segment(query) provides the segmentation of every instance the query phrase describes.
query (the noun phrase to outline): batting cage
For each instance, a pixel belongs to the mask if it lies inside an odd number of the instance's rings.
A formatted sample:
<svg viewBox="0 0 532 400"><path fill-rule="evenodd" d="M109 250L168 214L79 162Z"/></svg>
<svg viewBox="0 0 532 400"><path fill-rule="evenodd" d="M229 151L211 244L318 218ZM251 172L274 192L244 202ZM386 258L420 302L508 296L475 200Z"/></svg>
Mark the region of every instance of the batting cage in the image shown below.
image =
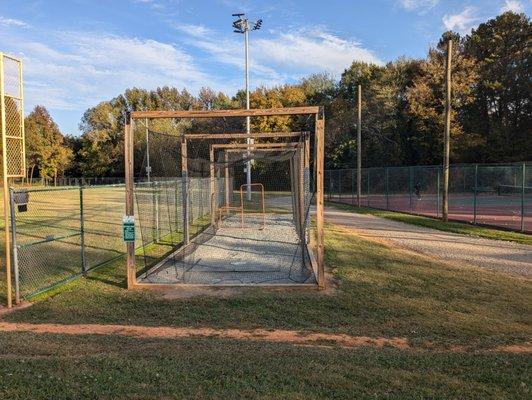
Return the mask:
<svg viewBox="0 0 532 400"><path fill-rule="evenodd" d="M134 217L136 232L136 247L131 243L128 249L128 282L130 286L171 285L179 284L236 286L257 285L310 285L323 287L322 234L322 189L318 182L324 168L317 156L324 144L316 137L323 134L323 120L316 106L271 110L251 110L155 112L134 112L126 129L126 205L128 217ZM299 128L292 132L243 133L238 130L247 116L268 120L279 113L290 121L289 126ZM320 226L313 231L311 221L311 208L320 198ZM224 123L214 124L215 118L223 118Z"/></svg>

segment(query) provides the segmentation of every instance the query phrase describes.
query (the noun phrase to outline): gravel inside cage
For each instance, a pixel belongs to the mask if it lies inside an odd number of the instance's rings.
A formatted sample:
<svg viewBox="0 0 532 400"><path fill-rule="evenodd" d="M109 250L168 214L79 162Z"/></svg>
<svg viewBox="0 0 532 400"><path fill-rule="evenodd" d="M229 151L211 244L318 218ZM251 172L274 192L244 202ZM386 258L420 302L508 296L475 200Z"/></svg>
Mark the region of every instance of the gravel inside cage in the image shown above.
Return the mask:
<svg viewBox="0 0 532 400"><path fill-rule="evenodd" d="M221 222L215 234L208 234L207 239L196 243L194 251L184 256L171 255L140 277L140 281L147 283L180 283L221 285L244 284L278 284L315 283L315 278L307 256L303 257L301 246L291 214L273 214L259 215L245 214L242 222L241 214L237 213L227 217Z"/></svg>

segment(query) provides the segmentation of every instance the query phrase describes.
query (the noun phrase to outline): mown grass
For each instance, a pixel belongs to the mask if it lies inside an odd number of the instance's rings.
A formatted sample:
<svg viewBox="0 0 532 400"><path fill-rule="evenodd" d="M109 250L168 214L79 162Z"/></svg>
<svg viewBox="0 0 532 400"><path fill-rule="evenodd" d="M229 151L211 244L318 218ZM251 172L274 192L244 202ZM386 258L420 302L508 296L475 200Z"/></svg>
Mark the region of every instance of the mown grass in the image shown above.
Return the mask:
<svg viewBox="0 0 532 400"><path fill-rule="evenodd" d="M27 333L0 335L1 352L17 356L12 358L2 358L0 362L0 397L12 399L79 399L83 398L132 399L361 399L525 399L530 382L526 372L530 365L526 357L515 355L489 354L466 355L446 352L432 353L367 348L355 350L336 348L303 347L290 345L249 342L237 342L220 339L153 340L117 337L88 336L69 338L60 335L38 335Z"/></svg>
<svg viewBox="0 0 532 400"><path fill-rule="evenodd" d="M306 399L319 398L484 398L527 398L532 383L529 374L532 361L530 354L512 354L484 351L501 345L522 344L532 338L532 286L530 281L496 272L442 265L421 256L417 257L362 239L342 227L326 226L326 257L336 288L327 292L247 290L228 298L199 297L167 300L155 291L125 291L123 262L118 262L68 285L60 291L27 309L4 316L7 321L33 322L122 324L252 329L257 328L277 328L378 337L406 337L413 349L409 350L364 348L354 349L315 347L227 340L222 338L169 340L98 336L39 335L31 333L0 334L0 373L7 378L0 381L0 397L19 398L280 398ZM455 352L454 345L468 346L469 351Z"/></svg>
<svg viewBox="0 0 532 400"><path fill-rule="evenodd" d="M524 233L495 229L477 225L472 225L465 222L450 221L446 222L439 219L432 218L418 215L408 214L392 211L382 210L343 204L331 202L327 202L327 205L340 209L354 212L362 214L368 214L392 220L439 230L471 236L492 239L517 242L518 243L532 245L532 235Z"/></svg>

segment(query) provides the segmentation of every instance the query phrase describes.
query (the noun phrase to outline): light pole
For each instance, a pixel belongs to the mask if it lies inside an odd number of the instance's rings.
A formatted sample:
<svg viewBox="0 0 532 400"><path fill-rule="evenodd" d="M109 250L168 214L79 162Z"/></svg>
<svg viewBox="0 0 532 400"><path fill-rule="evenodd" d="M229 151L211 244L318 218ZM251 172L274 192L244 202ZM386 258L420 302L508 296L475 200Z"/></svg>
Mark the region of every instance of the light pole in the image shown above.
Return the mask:
<svg viewBox="0 0 532 400"><path fill-rule="evenodd" d="M234 33L244 34L245 42L245 80L246 102L246 110L250 110L249 85L249 30L260 30L263 21L260 19L255 22L252 22L247 19L244 13L238 13L236 14L232 14L233 17L239 18L233 22ZM246 164L247 201L251 201L251 160L248 160ZM249 115L246 119L246 130L247 134L250 134L250 119ZM247 144L252 144L253 140L248 137L247 140ZM248 159L250 155L248 147Z"/></svg>

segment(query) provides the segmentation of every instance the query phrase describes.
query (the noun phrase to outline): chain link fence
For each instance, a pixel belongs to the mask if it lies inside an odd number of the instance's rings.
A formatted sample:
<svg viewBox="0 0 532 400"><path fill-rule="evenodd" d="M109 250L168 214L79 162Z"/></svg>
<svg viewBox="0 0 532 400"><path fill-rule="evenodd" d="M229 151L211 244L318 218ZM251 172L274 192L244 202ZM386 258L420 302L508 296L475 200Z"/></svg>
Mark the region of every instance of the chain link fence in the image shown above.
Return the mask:
<svg viewBox="0 0 532 400"><path fill-rule="evenodd" d="M18 188L33 188L47 187L82 186L92 186L111 185L124 184L124 178L120 177L105 177L83 178L60 177L54 178L29 178L22 177L18 178L13 178L10 183L11 186Z"/></svg>
<svg viewBox="0 0 532 400"><path fill-rule="evenodd" d="M122 217L125 211L124 206L125 189L122 184L96 187L77 186L54 188L10 189L11 215L10 222L13 256L14 288L21 298L27 298L106 263L124 254L124 246L122 240Z"/></svg>
<svg viewBox="0 0 532 400"><path fill-rule="evenodd" d="M115 185L72 185L58 187L10 188L10 224L14 290L19 298L26 299L68 281L125 255L125 247L122 235L122 219L125 214L125 186L121 184ZM138 217L138 229L136 237L139 258L156 260L182 241L182 183L180 179L154 182L137 182L135 213ZM190 178L189 190L191 204L189 216L192 236L203 230L208 223L203 217L210 211L210 199L205 194L210 183L209 178ZM0 269L0 302L5 301L5 258L2 253Z"/></svg>
<svg viewBox="0 0 532 400"><path fill-rule="evenodd" d="M451 165L449 183L449 219L477 224L489 225L517 231L532 232L532 165L525 163L506 165L473 164L469 165ZM441 208L443 183L442 166L414 166L410 167L388 167L366 168L362 170L361 195L361 204L368 207L436 217L441 217ZM356 181L357 177L356 169L325 170L325 180L326 196L327 200L357 205Z"/></svg>

